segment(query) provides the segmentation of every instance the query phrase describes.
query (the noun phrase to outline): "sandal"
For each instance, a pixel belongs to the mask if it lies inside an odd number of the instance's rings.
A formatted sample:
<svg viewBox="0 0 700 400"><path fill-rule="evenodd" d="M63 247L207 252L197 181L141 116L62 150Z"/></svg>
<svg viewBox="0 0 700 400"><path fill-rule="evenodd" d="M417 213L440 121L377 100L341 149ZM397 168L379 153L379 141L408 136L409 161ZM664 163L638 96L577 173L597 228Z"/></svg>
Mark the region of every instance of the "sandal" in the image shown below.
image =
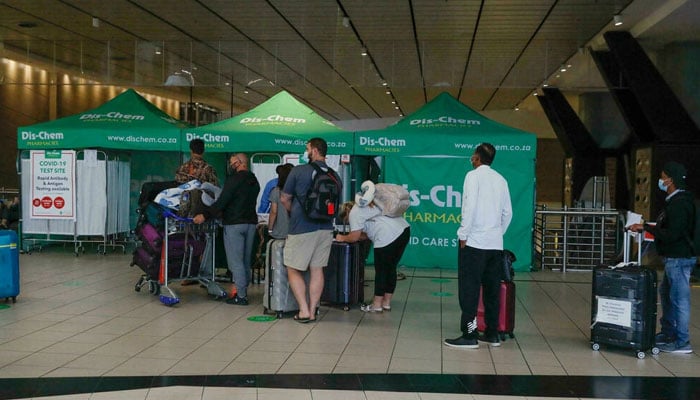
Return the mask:
<svg viewBox="0 0 700 400"><path fill-rule="evenodd" d="M379 313L383 312L384 309L381 307L375 308L370 304L364 304L366 305L361 305L360 310L364 312L373 313Z"/></svg>
<svg viewBox="0 0 700 400"><path fill-rule="evenodd" d="M295 314L293 318L293 320L299 323L303 323L304 324L308 323L312 321L309 317L300 317L299 314Z"/></svg>
<svg viewBox="0 0 700 400"><path fill-rule="evenodd" d="M382 309L386 311L390 311L391 310L391 306L386 306L382 305Z"/></svg>

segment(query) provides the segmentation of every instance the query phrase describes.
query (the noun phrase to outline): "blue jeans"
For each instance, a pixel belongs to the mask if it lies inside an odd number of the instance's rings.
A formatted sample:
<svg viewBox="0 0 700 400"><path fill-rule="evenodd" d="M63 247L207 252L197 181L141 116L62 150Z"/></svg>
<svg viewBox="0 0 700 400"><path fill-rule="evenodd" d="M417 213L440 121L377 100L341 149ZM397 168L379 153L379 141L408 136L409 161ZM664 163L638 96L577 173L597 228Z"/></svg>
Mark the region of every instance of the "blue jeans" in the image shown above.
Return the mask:
<svg viewBox="0 0 700 400"><path fill-rule="evenodd" d="M247 297L247 289L252 276L251 262L253 245L256 229L256 224L237 224L233 225L224 225L224 233L223 240L229 269L231 272L236 288L238 297L244 298Z"/></svg>
<svg viewBox="0 0 700 400"><path fill-rule="evenodd" d="M690 300L691 294L689 280L692 271L696 263L696 258L664 258L665 272L659 290L662 308L661 327L661 332L671 338L675 338L677 344L682 346L689 342Z"/></svg>

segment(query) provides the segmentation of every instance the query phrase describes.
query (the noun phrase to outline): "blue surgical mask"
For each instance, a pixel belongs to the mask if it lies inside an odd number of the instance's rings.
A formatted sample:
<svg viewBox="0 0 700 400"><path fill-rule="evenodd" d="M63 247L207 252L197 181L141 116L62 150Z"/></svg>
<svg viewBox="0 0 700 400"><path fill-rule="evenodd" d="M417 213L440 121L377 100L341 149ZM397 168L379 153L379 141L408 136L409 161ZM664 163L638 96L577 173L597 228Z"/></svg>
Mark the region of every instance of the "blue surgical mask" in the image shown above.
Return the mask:
<svg viewBox="0 0 700 400"><path fill-rule="evenodd" d="M658 186L660 190L666 192L668 188L668 186L664 184L664 179L659 178L661 179L658 180Z"/></svg>

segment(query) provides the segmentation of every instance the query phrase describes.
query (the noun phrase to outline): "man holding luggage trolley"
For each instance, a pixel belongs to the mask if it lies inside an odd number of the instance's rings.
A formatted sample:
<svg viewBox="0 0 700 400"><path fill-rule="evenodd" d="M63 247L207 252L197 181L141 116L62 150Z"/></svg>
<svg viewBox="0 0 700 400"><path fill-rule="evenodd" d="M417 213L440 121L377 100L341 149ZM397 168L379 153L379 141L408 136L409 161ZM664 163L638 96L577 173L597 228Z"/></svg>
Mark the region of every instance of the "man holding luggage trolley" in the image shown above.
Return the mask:
<svg viewBox="0 0 700 400"><path fill-rule="evenodd" d="M290 213L289 228L284 250L284 264L287 268L289 285L299 306L299 313L294 316L294 320L301 323L315 322L316 310L319 305L324 285L324 275L323 268L327 266L333 239L333 220L315 220L308 217L302 205L312 184L315 171L314 163L324 171L328 171L329 168L325 161L327 152L327 142L321 138L311 138L306 145L306 151L308 155L309 164L301 165L294 167L288 177L282 192L280 200L286 210ZM303 273L310 269L310 278L307 291L307 286Z"/></svg>
<svg viewBox="0 0 700 400"><path fill-rule="evenodd" d="M193 218L193 222L198 224L221 212L224 229L224 234L223 238L228 266L232 274L237 292L235 296L226 300L227 304L239 305L244 306L248 305L247 289L252 278L251 257L258 219L255 207L260 186L256 177L248 168L248 156L242 152L230 156L229 164L233 172L226 179L221 194L218 198L204 214L198 214Z"/></svg>
<svg viewBox="0 0 700 400"><path fill-rule="evenodd" d="M512 210L508 186L506 180L490 167L496 152L494 146L488 143L482 143L476 149L470 160L474 169L466 174L463 187L461 211L461 223L457 233L459 239L458 260L458 292L461 315L460 328L463 336L443 340L446 346L469 349L477 349L481 340L492 346L500 346L498 332L500 279L503 266L503 237L512 219ZM483 295L486 328L483 336L479 336L477 329L477 312L480 289L484 290Z"/></svg>
<svg viewBox="0 0 700 400"><path fill-rule="evenodd" d="M687 172L682 164L672 161L665 164L658 180L658 188L666 193L665 204L654 225L646 224L632 224L629 229L636 232L648 231L654 235L654 243L659 255L663 257L664 267L664 276L659 288L659 293L662 307L661 330L655 337L656 344L661 351L673 353L693 353L689 339L690 305L690 276L696 264L696 259L692 241L694 230L695 214L694 195L686 189L685 179Z"/></svg>

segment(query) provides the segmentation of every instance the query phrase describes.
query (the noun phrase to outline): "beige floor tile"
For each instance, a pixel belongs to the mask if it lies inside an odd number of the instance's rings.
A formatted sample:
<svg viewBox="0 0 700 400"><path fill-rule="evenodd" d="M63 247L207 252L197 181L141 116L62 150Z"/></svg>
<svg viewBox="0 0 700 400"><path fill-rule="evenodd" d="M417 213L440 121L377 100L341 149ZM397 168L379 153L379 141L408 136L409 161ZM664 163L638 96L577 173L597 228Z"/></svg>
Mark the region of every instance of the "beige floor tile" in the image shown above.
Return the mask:
<svg viewBox="0 0 700 400"><path fill-rule="evenodd" d="M25 351L0 350L0 367L6 365L10 364L16 361L31 355L34 353Z"/></svg>
<svg viewBox="0 0 700 400"><path fill-rule="evenodd" d="M204 391L203 387L177 386L171 386L173 387L151 388L149 391L146 400L183 400L200 399Z"/></svg>
<svg viewBox="0 0 700 400"><path fill-rule="evenodd" d="M311 395L313 400L366 400L365 392L361 391L339 390L323 390L311 389Z"/></svg>
<svg viewBox="0 0 700 400"><path fill-rule="evenodd" d="M42 353L35 353L13 363L13 365L30 366L44 367L57 368L64 365L78 357L78 355L70 354L62 354L46 353L40 352Z"/></svg>
<svg viewBox="0 0 700 400"><path fill-rule="evenodd" d="M291 354L290 352L257 351L247 350L239 355L236 359L236 362L247 362L270 363L277 363L282 364L288 359Z"/></svg>
<svg viewBox="0 0 700 400"><path fill-rule="evenodd" d="M239 361L235 361L231 363L220 372L220 375L241 374L275 374L280 368L282 364L280 363L273 363L251 362L243 360Z"/></svg>
<svg viewBox="0 0 700 400"><path fill-rule="evenodd" d="M175 364L163 374L168 375L217 375L229 365L230 361L195 360L190 359L184 359Z"/></svg>
<svg viewBox="0 0 700 400"><path fill-rule="evenodd" d="M205 387L204 392L202 396L202 400L233 400L231 399L240 400L257 400L257 388L238 388L216 387Z"/></svg>
<svg viewBox="0 0 700 400"><path fill-rule="evenodd" d="M442 367L440 359L422 359L410 358L392 357L388 372L391 373L441 373Z"/></svg>
<svg viewBox="0 0 700 400"><path fill-rule="evenodd" d="M130 357L122 356L115 356L91 354L87 354L72 361L64 366L68 368L88 369L92 368L106 370L110 370L127 361Z"/></svg>
<svg viewBox="0 0 700 400"><path fill-rule="evenodd" d="M421 400L474 400L473 395L469 394L464 394L442 393L424 393L420 392L418 394Z"/></svg>
<svg viewBox="0 0 700 400"><path fill-rule="evenodd" d="M331 354L305 353L295 352L286 360L285 364L292 364L315 365L332 368L337 364L340 357L339 355Z"/></svg>
<svg viewBox="0 0 700 400"><path fill-rule="evenodd" d="M126 361L110 371L110 374L115 375L122 375L126 374L137 375L161 375L177 363L177 360L169 359L140 357L134 357Z"/></svg>
<svg viewBox="0 0 700 400"><path fill-rule="evenodd" d="M295 389L281 389L259 388L258 391L258 400L279 400L283 399L294 400L312 400L311 394L311 390Z"/></svg>
<svg viewBox="0 0 700 400"><path fill-rule="evenodd" d="M365 369L376 371L387 371L391 360L390 356L374 356L352 355L343 354L338 361L338 367L346 367L350 366L360 368L360 370Z"/></svg>
<svg viewBox="0 0 700 400"><path fill-rule="evenodd" d="M136 390L129 390L114 392L103 392L93 393L89 400L145 400L148 393L149 389L138 389Z"/></svg>
<svg viewBox="0 0 700 400"><path fill-rule="evenodd" d="M107 369L88 368L90 369L79 368L61 367L48 372L42 377L95 377L104 375L108 373Z"/></svg>
<svg viewBox="0 0 700 400"><path fill-rule="evenodd" d="M365 393L367 400L420 400L418 393L406 392L396 392L374 391L365 391Z"/></svg>
<svg viewBox="0 0 700 400"><path fill-rule="evenodd" d="M4 378L14 378L33 377L42 376L50 371L54 368L50 367L30 366L24 366L11 364L0 368L0 375Z"/></svg>

